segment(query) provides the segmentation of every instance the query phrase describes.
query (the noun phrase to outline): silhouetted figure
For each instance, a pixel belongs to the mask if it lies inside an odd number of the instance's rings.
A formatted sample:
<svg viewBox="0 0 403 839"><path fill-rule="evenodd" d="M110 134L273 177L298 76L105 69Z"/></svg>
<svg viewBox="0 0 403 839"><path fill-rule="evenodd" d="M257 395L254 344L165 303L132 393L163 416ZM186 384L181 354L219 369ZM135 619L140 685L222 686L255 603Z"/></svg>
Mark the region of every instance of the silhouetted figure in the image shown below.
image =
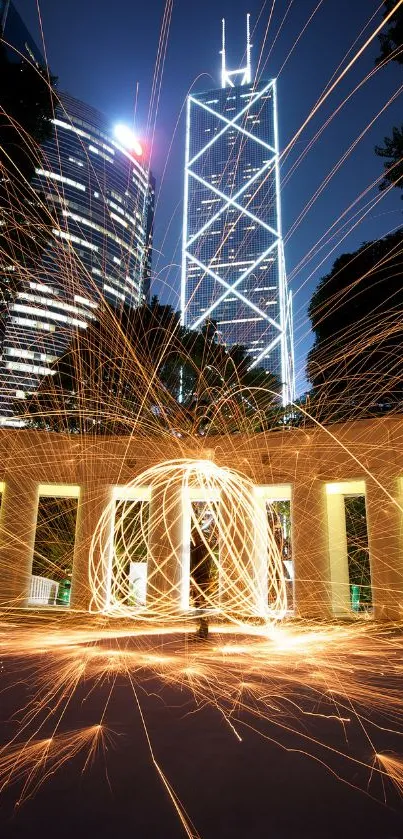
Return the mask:
<svg viewBox="0 0 403 839"><path fill-rule="evenodd" d="M207 640L209 633L209 627L208 620L206 616L200 616L198 626L197 633L197 637L203 640Z"/></svg>
<svg viewBox="0 0 403 839"><path fill-rule="evenodd" d="M190 561L191 589L193 601L198 610L205 610L208 606L208 596L211 578L211 559L209 551L199 531L195 530L192 536L190 555ZM205 614L199 616L197 636L202 639L207 639L208 635L208 620Z"/></svg>

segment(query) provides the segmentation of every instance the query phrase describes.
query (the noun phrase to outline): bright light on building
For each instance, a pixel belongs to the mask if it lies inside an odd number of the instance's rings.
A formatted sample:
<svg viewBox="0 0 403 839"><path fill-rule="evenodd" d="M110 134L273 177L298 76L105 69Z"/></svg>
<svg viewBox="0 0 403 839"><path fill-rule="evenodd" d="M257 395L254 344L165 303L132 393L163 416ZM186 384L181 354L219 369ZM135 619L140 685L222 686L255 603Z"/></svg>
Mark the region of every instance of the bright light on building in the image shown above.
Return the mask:
<svg viewBox="0 0 403 839"><path fill-rule="evenodd" d="M115 128L114 132L117 139L127 150L132 151L137 155L141 156L143 152L142 146L135 136L132 130L127 126L123 124L118 124Z"/></svg>
<svg viewBox="0 0 403 839"><path fill-rule="evenodd" d="M247 14L246 64L234 70L227 69L224 20L222 26L222 88L189 94L187 103L182 262L181 303L182 323L191 329L199 329L211 319L216 322L221 341L225 346L242 345L248 354L250 368L260 368L277 376L282 385L282 401L285 406L293 401L295 393L293 347L292 299L287 284L281 223L277 97L275 79L253 81L251 64L250 18Z"/></svg>

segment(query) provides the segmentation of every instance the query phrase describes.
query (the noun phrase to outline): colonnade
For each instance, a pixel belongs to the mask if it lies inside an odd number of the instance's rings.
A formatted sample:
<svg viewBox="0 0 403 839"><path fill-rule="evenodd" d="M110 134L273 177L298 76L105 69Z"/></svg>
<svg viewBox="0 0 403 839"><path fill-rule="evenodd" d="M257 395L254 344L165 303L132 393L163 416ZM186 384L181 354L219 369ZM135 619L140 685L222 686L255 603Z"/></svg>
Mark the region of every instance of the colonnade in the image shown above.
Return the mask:
<svg viewBox="0 0 403 839"><path fill-rule="evenodd" d="M93 536L101 515L108 506L113 517L113 498L125 497L127 483L153 465L180 457L210 458L219 466L230 467L243 473L254 485L261 501L289 498L291 507L291 538L294 581L294 609L296 616L324 619L351 611L344 496L365 495L367 532L374 618L381 620L397 620L403 617L403 424L399 418L341 424L308 432L296 429L258 435L209 438L206 442L215 449L204 449L202 439L196 452L185 451L181 440L138 440L131 438L94 438L29 431L0 430L0 605L26 607L32 570L39 496L44 485L48 493L68 495L70 486L78 504L72 573L71 608L89 611L92 597L89 575L89 555ZM171 611L187 609L189 585L189 500L185 502L179 485L173 484L164 500L165 520L161 520L159 490L151 493L149 512L147 587L147 602L164 599ZM94 541L94 565L98 564L101 601L107 609L110 585L110 569L107 556L102 556L98 541ZM257 598L264 592L264 563L255 544ZM228 578L229 555L224 543L220 545L220 562ZM223 503L223 514L231 519L231 510ZM247 540L242 539L244 553Z"/></svg>
<svg viewBox="0 0 403 839"><path fill-rule="evenodd" d="M305 479L290 484L292 539L292 555L294 571L294 609L297 616L321 619L348 613L350 605L344 501L344 494L351 493L351 483L331 484L311 477L307 471ZM386 484L367 476L366 482L355 482L365 490L367 523L374 617L379 620L399 620L402 616L403 597L402 482L399 476L391 476ZM0 601L2 605L26 606L32 569L38 501L38 484L28 477L22 482L7 474L2 495L0 522ZM147 602L151 604L154 597L171 599L170 608L179 610L184 606L181 591L181 566L177 559L181 554L181 541L183 537L183 501L180 486L170 489L168 521L159 515L161 500L157 493L151 496L149 522L149 546L151 559L148 566ZM88 569L88 561L92 537L101 515L113 498L113 486L92 480L80 485L72 577L71 608L89 610L92 597ZM108 597L108 570L105 558L94 556L94 562L104 562L104 589L106 606ZM224 545L219 560L226 562ZM276 497L272 487L268 487L270 498ZM264 486L259 491L264 496ZM167 498L163 501L167 510Z"/></svg>

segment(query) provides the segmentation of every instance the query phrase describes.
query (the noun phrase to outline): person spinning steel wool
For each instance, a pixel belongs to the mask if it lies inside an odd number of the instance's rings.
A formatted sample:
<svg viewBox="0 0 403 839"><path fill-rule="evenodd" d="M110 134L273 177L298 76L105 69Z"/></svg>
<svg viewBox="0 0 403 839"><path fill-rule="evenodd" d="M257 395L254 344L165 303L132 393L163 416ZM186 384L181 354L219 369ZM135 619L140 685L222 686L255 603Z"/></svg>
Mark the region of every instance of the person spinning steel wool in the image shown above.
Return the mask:
<svg viewBox="0 0 403 839"><path fill-rule="evenodd" d="M210 538L209 530L211 523L209 518L205 516L202 522L201 526L203 533L195 528L192 534L190 556L190 568L191 594L193 602L199 614L199 620L197 633L197 637L201 639L207 639L209 629L206 611L209 607L209 603L212 578L213 565L210 551L208 545Z"/></svg>

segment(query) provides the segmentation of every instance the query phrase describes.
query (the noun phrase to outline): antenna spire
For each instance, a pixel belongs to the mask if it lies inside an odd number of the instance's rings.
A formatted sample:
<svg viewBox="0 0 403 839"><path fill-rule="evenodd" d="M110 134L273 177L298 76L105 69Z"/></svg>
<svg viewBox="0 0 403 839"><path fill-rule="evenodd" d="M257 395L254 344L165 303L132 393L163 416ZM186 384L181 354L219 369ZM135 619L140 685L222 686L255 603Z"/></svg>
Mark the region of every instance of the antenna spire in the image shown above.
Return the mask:
<svg viewBox="0 0 403 839"><path fill-rule="evenodd" d="M222 18L222 50L221 48L222 64L221 77L222 87L225 88L226 86L226 63L225 40L225 20L226 19Z"/></svg>
<svg viewBox="0 0 403 839"><path fill-rule="evenodd" d="M252 45L250 39L250 13L248 13L246 17L246 66L235 70L227 70L226 61L226 41L225 18L222 19L222 48L220 52L221 56L221 82L222 88L230 87L234 87L234 77L241 77L241 81L237 83L243 85L250 84L252 79L251 68L251 53Z"/></svg>
<svg viewBox="0 0 403 839"><path fill-rule="evenodd" d="M251 48L252 46L250 40L250 13L247 13L246 23L247 33L246 59L247 60L246 69L246 83L251 84Z"/></svg>

